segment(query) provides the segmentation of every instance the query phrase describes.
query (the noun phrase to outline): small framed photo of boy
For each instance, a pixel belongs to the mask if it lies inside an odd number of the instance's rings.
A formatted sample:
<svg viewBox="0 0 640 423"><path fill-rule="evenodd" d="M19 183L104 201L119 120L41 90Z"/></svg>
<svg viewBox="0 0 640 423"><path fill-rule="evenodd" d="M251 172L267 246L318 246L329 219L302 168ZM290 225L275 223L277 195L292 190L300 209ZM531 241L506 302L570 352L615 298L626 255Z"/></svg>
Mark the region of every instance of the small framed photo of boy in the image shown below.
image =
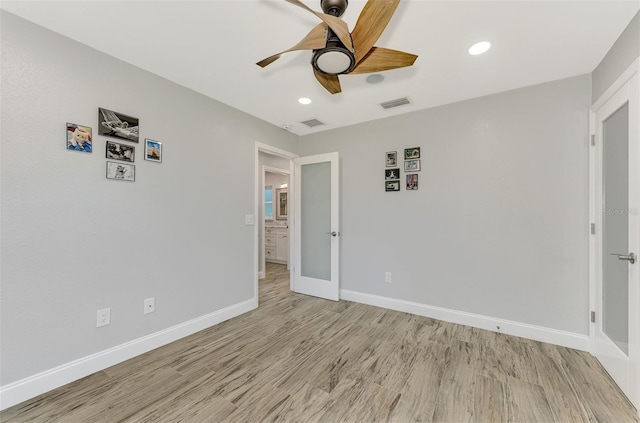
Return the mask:
<svg viewBox="0 0 640 423"><path fill-rule="evenodd" d="M162 162L162 143L160 142L149 139L145 139L145 154L144 156L145 160L156 162Z"/></svg>

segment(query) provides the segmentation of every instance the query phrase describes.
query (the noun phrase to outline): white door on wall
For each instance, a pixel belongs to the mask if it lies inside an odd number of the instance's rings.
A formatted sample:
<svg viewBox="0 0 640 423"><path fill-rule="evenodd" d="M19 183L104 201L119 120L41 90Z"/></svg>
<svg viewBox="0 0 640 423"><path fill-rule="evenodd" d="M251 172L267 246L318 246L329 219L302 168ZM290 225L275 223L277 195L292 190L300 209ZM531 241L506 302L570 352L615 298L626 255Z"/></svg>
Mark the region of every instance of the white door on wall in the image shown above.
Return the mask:
<svg viewBox="0 0 640 423"><path fill-rule="evenodd" d="M295 171L295 193L294 197L295 233L295 258L293 287L295 292L319 297L336 301L339 300L339 247L340 243L339 208L339 153L328 153L319 155L302 157L294 159Z"/></svg>
<svg viewBox="0 0 640 423"><path fill-rule="evenodd" d="M639 75L636 68L611 96L594 110L595 121L594 174L594 215L597 228L591 256L594 260L593 277L595 281L595 316L593 342L594 353L612 377L635 406L640 410L640 265L637 256L640 251L640 91Z"/></svg>

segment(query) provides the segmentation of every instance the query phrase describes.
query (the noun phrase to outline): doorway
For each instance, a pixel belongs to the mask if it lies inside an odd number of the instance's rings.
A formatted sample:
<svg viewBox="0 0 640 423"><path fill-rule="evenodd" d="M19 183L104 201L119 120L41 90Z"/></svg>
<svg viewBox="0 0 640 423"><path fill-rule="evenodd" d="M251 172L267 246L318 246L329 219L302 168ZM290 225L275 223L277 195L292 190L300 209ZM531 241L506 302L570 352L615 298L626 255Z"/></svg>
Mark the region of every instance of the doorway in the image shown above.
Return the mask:
<svg viewBox="0 0 640 423"><path fill-rule="evenodd" d="M640 80L637 60L593 106L591 116L592 127L591 170L591 267L590 271L591 287L591 340L593 353L636 408L640 410L640 264L637 259L640 248Z"/></svg>
<svg viewBox="0 0 640 423"><path fill-rule="evenodd" d="M265 144L256 143L255 154L255 211L254 250L255 276L254 295L255 307L259 306L259 281L267 275L266 256L268 252L264 243L266 237L265 212L265 182L267 172L289 174L289 182L287 186L287 228L289 275L289 289L302 294L317 296L335 301L339 300L339 254L340 236L339 213L339 153L329 153L299 158L297 155ZM318 245L327 247L318 250Z"/></svg>
<svg viewBox="0 0 640 423"><path fill-rule="evenodd" d="M291 175L290 171L263 165L262 170L263 192L262 202L264 206L262 210L264 218L260 220L261 239L260 250L261 259L260 268L265 270L260 275L260 279L267 276L270 269L278 268L275 264L285 265L286 270L290 270L290 249L289 198L289 190Z"/></svg>
<svg viewBox="0 0 640 423"><path fill-rule="evenodd" d="M287 200L290 204L293 200L293 182L291 178L293 170L293 160L297 155L272 146L256 142L255 147L255 191L254 196L255 200L254 213L255 218L254 237L254 299L256 308L259 302L259 291L260 281L266 277L267 270L265 237L266 233L265 206L265 182L267 172L288 176L287 191ZM286 220L277 220L276 189L282 190L284 182L280 182L278 187L273 186L271 206L271 212L273 216L272 222L278 223L286 222L288 233L292 232L292 223L288 212ZM288 258L282 261L286 263L291 263L292 237L287 234L286 238L281 236L280 243L284 252L283 242L288 242ZM274 231L273 243L277 242ZM289 277L289 286L293 286ZM277 267L276 263L269 267ZM284 264L285 270L288 266Z"/></svg>

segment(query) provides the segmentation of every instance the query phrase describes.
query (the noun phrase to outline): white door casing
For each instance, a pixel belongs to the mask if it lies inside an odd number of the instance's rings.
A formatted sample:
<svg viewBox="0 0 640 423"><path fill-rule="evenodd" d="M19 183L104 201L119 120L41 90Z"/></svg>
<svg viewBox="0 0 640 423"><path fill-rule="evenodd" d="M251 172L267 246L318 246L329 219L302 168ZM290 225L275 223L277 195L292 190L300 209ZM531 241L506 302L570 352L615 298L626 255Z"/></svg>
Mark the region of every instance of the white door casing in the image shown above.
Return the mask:
<svg viewBox="0 0 640 423"><path fill-rule="evenodd" d="M590 153L590 166L591 220L593 227L590 243L590 273L591 309L596 313L590 328L591 350L636 408L640 410L640 262L632 263L626 260L617 261L613 253L627 255L632 252L638 255L640 250L640 86L639 61L637 60L593 106L591 114L591 130L594 140ZM606 130L615 121L624 122L623 116L628 118L628 189L621 184L628 195L628 205L627 209L605 210L607 202L606 190L616 189L605 182L605 151L609 159L611 155L607 141L614 142ZM626 251L610 251L610 238L614 232L613 227L605 234L606 225L612 225L611 213L616 213L628 227L628 240L623 241L628 245L618 248ZM616 266L618 285L612 285L611 266ZM627 320L628 329L617 323L619 331L613 324L614 318ZM614 295L622 304L617 311L611 302ZM613 165L609 160L607 167Z"/></svg>

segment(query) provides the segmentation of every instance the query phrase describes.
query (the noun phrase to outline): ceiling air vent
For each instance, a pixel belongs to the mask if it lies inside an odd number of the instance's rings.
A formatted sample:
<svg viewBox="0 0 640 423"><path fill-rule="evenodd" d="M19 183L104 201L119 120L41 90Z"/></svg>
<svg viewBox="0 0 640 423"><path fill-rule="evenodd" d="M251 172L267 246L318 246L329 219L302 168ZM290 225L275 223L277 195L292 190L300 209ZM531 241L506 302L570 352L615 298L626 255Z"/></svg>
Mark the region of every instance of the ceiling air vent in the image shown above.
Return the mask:
<svg viewBox="0 0 640 423"><path fill-rule="evenodd" d="M411 104L410 98L406 97L405 97L397 99L384 102L383 102L379 104L382 108L386 110L406 105Z"/></svg>
<svg viewBox="0 0 640 423"><path fill-rule="evenodd" d="M326 124L322 122L317 119L314 118L306 121L302 121L301 123L308 126L308 127L313 128L313 127L325 125Z"/></svg>

